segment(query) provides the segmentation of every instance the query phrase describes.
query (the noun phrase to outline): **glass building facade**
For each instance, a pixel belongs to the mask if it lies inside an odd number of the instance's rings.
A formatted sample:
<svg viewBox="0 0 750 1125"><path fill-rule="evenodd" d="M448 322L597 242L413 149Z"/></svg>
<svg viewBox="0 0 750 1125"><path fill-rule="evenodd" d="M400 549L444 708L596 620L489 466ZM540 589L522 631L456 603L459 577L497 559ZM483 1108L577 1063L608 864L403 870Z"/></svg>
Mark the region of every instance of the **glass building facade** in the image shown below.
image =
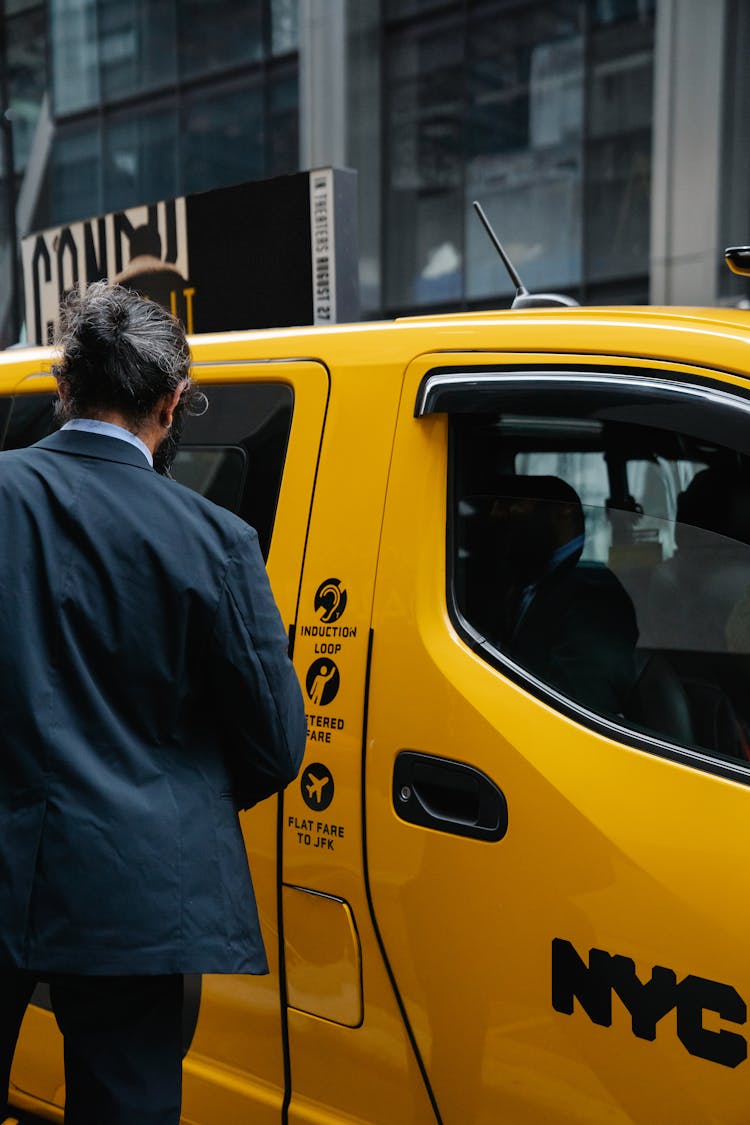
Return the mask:
<svg viewBox="0 0 750 1125"><path fill-rule="evenodd" d="M513 288L470 205L479 199L528 288L564 291L585 304L675 300L677 291L658 281L665 260L680 261L680 234L671 232L676 191L694 190L689 177L675 183L680 151L694 159L674 122L680 89L670 84L673 61L686 55L685 81L699 87L704 78L681 45L692 19L697 50L709 32L721 37L721 151L716 240L744 241L750 216L746 198L748 79L745 64L750 12L739 0L496 0L221 0L0 0L1 103L0 197L0 344L14 340L18 311L12 308L12 242L30 231L148 202L331 163L343 163L359 172L361 313L368 318L420 311L480 308L506 304ZM308 97L303 79L318 67L340 71L335 114ZM711 300L736 301L748 293L713 264ZM327 118L344 121L341 145L308 142L326 131ZM342 28L340 58L333 58L325 21ZM699 225L688 217L684 231Z"/></svg>
<svg viewBox="0 0 750 1125"><path fill-rule="evenodd" d="M480 201L528 288L565 290L583 301L647 301L654 15L654 0L561 0L555 3L496 0L447 4L387 0L385 30L385 184L384 307L481 306L513 291L495 252L471 209L473 199Z"/></svg>
<svg viewBox="0 0 750 1125"><path fill-rule="evenodd" d="M724 246L750 243L750 168L750 145L748 141L748 124L750 120L750 75L747 64L750 47L750 13L746 0L731 0L727 16L725 71L726 78L723 91L723 150L725 154L725 174L722 185L721 210L721 241ZM750 279L739 277L725 268L719 267L719 292L725 297L750 308Z"/></svg>
<svg viewBox="0 0 750 1125"><path fill-rule="evenodd" d="M0 0L0 151L0 347L16 340L16 330L21 318L21 295L14 251L20 234L16 205L20 195L38 124L47 84L46 26L44 4L29 0Z"/></svg>
<svg viewBox="0 0 750 1125"><path fill-rule="evenodd" d="M44 204L38 219L49 225L242 181L294 171L298 166L296 3L243 0L217 5L209 0L49 0L50 82L56 133L49 163Z"/></svg>

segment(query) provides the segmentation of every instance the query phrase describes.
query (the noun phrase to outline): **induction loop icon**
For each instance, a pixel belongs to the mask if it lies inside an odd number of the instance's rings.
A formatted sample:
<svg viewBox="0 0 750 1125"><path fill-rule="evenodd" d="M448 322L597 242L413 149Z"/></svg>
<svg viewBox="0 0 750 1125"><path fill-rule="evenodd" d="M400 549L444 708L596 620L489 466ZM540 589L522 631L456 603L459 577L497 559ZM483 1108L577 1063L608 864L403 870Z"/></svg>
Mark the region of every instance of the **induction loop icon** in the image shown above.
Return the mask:
<svg viewBox="0 0 750 1125"><path fill-rule="evenodd" d="M336 697L340 684L340 677L337 665L331 659L323 658L313 662L308 670L306 678L306 692L313 705L326 706Z"/></svg>
<svg viewBox="0 0 750 1125"><path fill-rule="evenodd" d="M339 619L344 612L347 604L347 591L338 578L329 578L320 584L315 594L314 607L322 623L329 624Z"/></svg>

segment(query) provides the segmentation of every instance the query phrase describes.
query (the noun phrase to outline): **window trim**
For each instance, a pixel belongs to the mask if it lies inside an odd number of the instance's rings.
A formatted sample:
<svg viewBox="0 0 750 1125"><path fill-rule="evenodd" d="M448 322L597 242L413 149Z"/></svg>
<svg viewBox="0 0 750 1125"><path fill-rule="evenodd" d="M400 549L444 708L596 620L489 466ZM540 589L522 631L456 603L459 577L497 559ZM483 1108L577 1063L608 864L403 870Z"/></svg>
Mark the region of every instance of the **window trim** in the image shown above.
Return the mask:
<svg viewBox="0 0 750 1125"><path fill-rule="evenodd" d="M662 371L652 379L643 373L649 370L646 364L631 375L620 369L597 366L587 370L578 365L569 369L559 366L545 368L537 365L527 367L511 366L504 368L497 365L472 368L434 368L421 379L413 415L420 418L433 413L483 413L489 409L490 396L481 408L468 409L466 399L479 387L492 387L497 392L513 383L522 385L526 394L536 388L545 390L577 379L581 389L603 387L620 390L627 385L641 392L655 388L665 393L669 400L701 399L714 407L750 414L750 394L738 386L736 394L716 384L708 385L685 373L681 382L664 378ZM750 764L714 757L697 749L642 732L592 711L540 680L531 672L494 647L460 612L455 595L455 548L456 538L454 493L455 485L455 432L449 427L446 490L446 604L450 620L461 640L489 666L554 709L559 714L625 747L646 752L654 756L750 787ZM458 409L448 410L451 392L455 392Z"/></svg>
<svg viewBox="0 0 750 1125"><path fill-rule="evenodd" d="M435 413L477 413L476 408L468 409L469 396L479 393L489 400L511 384L521 385L525 393L566 385L581 391L594 388L656 392L669 401L687 397L701 398L715 406L741 410L750 415L750 395L739 388L728 392L722 384L687 381L679 383L665 376L661 369L652 369L654 375L630 374L619 370L581 367L527 368L515 365L507 368L498 367L455 370L440 368L427 373L420 383L413 415L418 418Z"/></svg>

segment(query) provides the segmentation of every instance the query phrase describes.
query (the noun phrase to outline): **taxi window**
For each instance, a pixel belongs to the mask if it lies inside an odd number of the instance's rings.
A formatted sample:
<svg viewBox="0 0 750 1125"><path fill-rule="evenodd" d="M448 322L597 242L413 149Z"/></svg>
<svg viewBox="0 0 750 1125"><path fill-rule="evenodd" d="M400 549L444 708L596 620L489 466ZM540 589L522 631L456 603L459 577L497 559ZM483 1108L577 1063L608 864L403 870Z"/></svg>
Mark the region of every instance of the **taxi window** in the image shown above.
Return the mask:
<svg viewBox="0 0 750 1125"><path fill-rule="evenodd" d="M6 433L11 410L12 400L9 398L4 398L0 397L0 448L2 448L2 444Z"/></svg>
<svg viewBox="0 0 750 1125"><path fill-rule="evenodd" d="M55 416L56 395L48 394L15 396L7 401L9 405L9 418L3 434L2 449L15 449L32 445L58 428L59 424Z"/></svg>
<svg viewBox="0 0 750 1125"><path fill-rule="evenodd" d="M734 764L750 765L750 404L722 391L701 396L695 388L650 390L603 376L599 388L559 374L557 379L532 386L499 380L494 396L485 385L475 400L465 394L450 418L449 547L449 603L456 622L481 655L561 706L572 703L579 718L594 716Z"/></svg>
<svg viewBox="0 0 750 1125"><path fill-rule="evenodd" d="M268 555L292 418L293 390L285 384L265 383L211 385L205 388L210 406L204 415L186 419L181 443L172 470L175 478L220 505L236 513L257 530L264 559ZM0 399L0 431L3 449L14 449L32 445L59 427L54 411L56 395L40 394Z"/></svg>
<svg viewBox="0 0 750 1125"><path fill-rule="evenodd" d="M204 415L188 418L185 423L183 437L172 471L176 479L200 492L216 503L233 511L256 529L264 559L268 555L291 425L293 406L293 390L287 385L272 382L205 386L210 406Z"/></svg>

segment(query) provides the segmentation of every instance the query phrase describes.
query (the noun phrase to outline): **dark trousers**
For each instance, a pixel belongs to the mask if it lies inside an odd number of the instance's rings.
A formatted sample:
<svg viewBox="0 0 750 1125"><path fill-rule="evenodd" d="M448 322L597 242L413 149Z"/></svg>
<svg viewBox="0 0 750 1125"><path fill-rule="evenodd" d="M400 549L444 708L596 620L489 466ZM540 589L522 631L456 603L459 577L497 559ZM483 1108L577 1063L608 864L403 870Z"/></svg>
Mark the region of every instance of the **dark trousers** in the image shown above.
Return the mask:
<svg viewBox="0 0 750 1125"><path fill-rule="evenodd" d="M65 1125L178 1125L180 1117L182 1066L182 976L100 977L55 974L48 976L53 1012L64 1038L66 1092ZM1 969L0 974L0 1110L7 1093L11 1066L22 1018L39 977L23 970Z"/></svg>

